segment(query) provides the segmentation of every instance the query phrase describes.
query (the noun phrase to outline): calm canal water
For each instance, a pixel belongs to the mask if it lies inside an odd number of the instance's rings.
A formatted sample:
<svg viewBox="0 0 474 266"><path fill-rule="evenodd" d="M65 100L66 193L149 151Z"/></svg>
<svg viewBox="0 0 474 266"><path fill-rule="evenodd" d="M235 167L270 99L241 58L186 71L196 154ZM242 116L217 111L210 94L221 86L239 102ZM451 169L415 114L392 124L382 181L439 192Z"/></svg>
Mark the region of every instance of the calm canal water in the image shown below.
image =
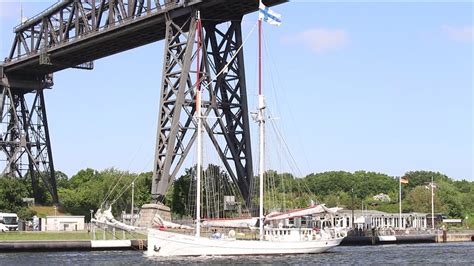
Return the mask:
<svg viewBox="0 0 474 266"><path fill-rule="evenodd" d="M142 252L132 251L106 251L84 252L49 252L27 253L0 253L0 265L133 265L168 264L187 264L196 265L219 264L384 264L388 263L393 264L453 264L474 265L474 242L466 242L464 243L440 244L421 244L345 247L337 247L326 253L311 255L271 256L236 257L186 258L176 259L150 258L144 257Z"/></svg>

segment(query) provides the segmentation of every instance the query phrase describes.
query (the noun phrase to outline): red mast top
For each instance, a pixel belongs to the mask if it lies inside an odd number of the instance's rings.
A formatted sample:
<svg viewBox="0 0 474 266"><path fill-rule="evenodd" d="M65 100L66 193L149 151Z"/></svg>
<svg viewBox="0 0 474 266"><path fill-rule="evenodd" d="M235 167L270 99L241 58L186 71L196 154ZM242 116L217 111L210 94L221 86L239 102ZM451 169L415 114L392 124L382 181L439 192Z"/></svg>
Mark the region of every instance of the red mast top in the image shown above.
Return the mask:
<svg viewBox="0 0 474 266"><path fill-rule="evenodd" d="M196 111L200 117L200 105L201 99L200 90L201 84L200 75L201 77L200 68L200 64L201 64L200 60L201 40L201 20L200 15L198 10L197 25L197 30L196 28L197 36L197 64L196 77L197 81L196 86Z"/></svg>

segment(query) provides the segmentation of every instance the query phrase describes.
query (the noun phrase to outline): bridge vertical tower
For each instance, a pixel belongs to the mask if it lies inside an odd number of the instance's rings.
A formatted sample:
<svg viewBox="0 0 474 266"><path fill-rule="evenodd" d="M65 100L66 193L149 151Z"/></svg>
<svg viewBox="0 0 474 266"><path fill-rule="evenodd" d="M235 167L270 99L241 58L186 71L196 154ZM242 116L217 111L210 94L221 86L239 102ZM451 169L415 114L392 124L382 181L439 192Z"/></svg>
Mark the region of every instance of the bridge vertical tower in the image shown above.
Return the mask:
<svg viewBox="0 0 474 266"><path fill-rule="evenodd" d="M0 138L0 148L4 154L5 167L2 172L2 176L14 178L24 178L29 177L31 181L35 200L37 201L43 196L38 182L42 182L52 196L53 203L58 204L58 199L54 167L45 105L44 90L53 87L52 75L46 75L29 80L13 78L9 78L2 73L2 79L0 85L0 123L1 127Z"/></svg>
<svg viewBox="0 0 474 266"><path fill-rule="evenodd" d="M241 194L249 207L250 201L250 186L253 176L248 110L242 42L241 17L235 18L228 23L219 25L212 20L207 21L204 15L202 19L204 29L202 38L203 59L200 66L203 84L203 106L206 115L216 116L215 122L205 121L204 127L234 183L238 185ZM196 68L194 63L195 59L196 10L188 20L179 20L167 15L166 22L165 48L162 81L153 178L152 187L152 195L155 200L162 202L167 189L176 176L189 152L196 137L195 106L195 91L196 80L194 80Z"/></svg>

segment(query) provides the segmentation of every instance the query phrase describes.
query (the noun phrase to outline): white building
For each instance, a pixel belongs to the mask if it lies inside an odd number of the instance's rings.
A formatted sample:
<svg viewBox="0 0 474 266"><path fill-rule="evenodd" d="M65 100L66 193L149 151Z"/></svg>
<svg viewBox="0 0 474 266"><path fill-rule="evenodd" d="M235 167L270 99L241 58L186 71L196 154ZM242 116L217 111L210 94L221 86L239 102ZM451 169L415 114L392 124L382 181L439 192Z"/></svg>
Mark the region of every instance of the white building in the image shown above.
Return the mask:
<svg viewBox="0 0 474 266"><path fill-rule="evenodd" d="M41 231L77 231L85 230L85 216L46 216L46 218L42 220L42 225Z"/></svg>
<svg viewBox="0 0 474 266"><path fill-rule="evenodd" d="M386 229L391 230L403 230L407 229L412 230L424 230L428 229L427 218L427 213L402 213L400 218L400 213L389 213L373 210L353 210L355 211L345 209L333 214L326 213L324 214L315 214L312 218L311 216L303 217L297 217L280 221L274 221L270 224L275 227L281 226L288 227L315 227L322 228L326 226L332 226L348 228L352 228L364 230L369 230L373 229L382 230Z"/></svg>
<svg viewBox="0 0 474 266"><path fill-rule="evenodd" d="M427 213L402 213L400 218L400 213L389 213L373 210L354 210L352 214L352 210L340 210L333 219L336 224L342 227L352 227L353 225L357 229L367 230L373 228L378 228L411 229L422 230L427 229ZM354 217L351 217L353 213Z"/></svg>

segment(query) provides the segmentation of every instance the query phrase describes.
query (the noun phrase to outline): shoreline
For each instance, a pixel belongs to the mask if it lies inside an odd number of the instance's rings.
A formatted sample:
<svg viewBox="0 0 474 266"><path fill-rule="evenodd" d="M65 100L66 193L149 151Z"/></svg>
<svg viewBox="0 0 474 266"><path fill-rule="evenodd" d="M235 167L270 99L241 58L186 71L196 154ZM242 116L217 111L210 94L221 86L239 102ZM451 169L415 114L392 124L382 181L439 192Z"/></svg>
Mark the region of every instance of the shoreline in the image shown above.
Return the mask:
<svg viewBox="0 0 474 266"><path fill-rule="evenodd" d="M121 250L128 250L145 251L147 247L147 239L113 239L107 240L63 239L50 239L46 240L40 239L19 239L17 240L0 240L0 252L26 252L59 251L98 251ZM380 245L415 244L438 243L470 242L474 241L474 232L457 232L441 234L408 235L388 236L349 236L344 239L340 246L357 246ZM59 232L29 232L16 235L40 236L46 234L50 236L56 234L64 236L74 236L74 232L63 233ZM79 232L79 234L87 234L87 232Z"/></svg>
<svg viewBox="0 0 474 266"><path fill-rule="evenodd" d="M16 241L0 241L0 252L31 252L54 251L97 251L120 250L129 250L146 251L146 240L18 240Z"/></svg>

